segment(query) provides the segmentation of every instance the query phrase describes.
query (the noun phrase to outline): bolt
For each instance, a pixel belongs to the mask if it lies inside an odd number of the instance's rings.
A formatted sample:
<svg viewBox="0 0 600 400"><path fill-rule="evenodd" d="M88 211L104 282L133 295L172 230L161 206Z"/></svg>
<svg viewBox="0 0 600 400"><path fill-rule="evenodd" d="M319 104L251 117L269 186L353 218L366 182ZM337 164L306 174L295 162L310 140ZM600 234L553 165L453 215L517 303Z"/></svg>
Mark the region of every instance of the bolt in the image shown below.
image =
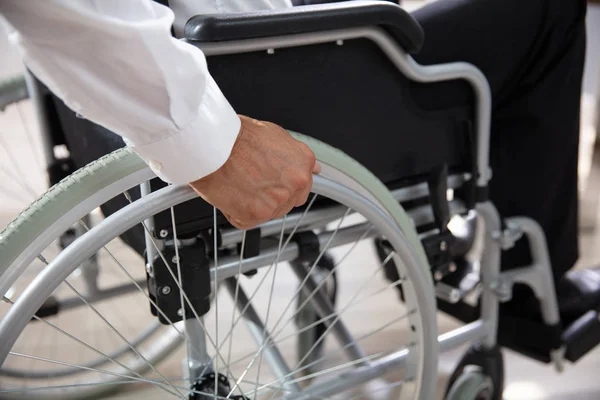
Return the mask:
<svg viewBox="0 0 600 400"><path fill-rule="evenodd" d="M149 275L153 275L153 265L149 263L147 263L146 266L146 270Z"/></svg>
<svg viewBox="0 0 600 400"><path fill-rule="evenodd" d="M160 237L163 238L167 237L168 235L168 231L166 229L162 229L160 232Z"/></svg>
<svg viewBox="0 0 600 400"><path fill-rule="evenodd" d="M448 247L446 242L445 241L441 241L440 244L440 250L442 251L446 251Z"/></svg>
<svg viewBox="0 0 600 400"><path fill-rule="evenodd" d="M455 272L457 269L457 267L455 263L450 263L449 268L449 272Z"/></svg>
<svg viewBox="0 0 600 400"><path fill-rule="evenodd" d="M337 40L336 43L338 46L342 46L344 43L344 41L342 40Z"/></svg>
<svg viewBox="0 0 600 400"><path fill-rule="evenodd" d="M172 289L168 286L164 286L161 291L161 292L163 295L167 295L170 294L171 290Z"/></svg>
<svg viewBox="0 0 600 400"><path fill-rule="evenodd" d="M183 316L183 308L182 310L181 308L177 310L177 315L181 317Z"/></svg>
<svg viewBox="0 0 600 400"><path fill-rule="evenodd" d="M440 271L436 271L434 274L434 279L437 281L441 280L443 277L442 273Z"/></svg>
<svg viewBox="0 0 600 400"><path fill-rule="evenodd" d="M177 264L179 260L180 259L176 256L173 256L172 258L172 262L173 264Z"/></svg>
<svg viewBox="0 0 600 400"><path fill-rule="evenodd" d="M274 54L275 50L273 48L269 48L267 51L267 53L271 55Z"/></svg>

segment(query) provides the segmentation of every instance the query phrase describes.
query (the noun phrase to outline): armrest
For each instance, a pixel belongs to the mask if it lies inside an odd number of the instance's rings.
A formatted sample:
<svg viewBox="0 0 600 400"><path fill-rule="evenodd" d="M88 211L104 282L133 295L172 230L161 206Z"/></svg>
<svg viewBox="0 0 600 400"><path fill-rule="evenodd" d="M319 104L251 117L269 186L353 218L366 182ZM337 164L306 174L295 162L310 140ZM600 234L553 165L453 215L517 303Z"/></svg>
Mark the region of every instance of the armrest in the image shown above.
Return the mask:
<svg viewBox="0 0 600 400"><path fill-rule="evenodd" d="M407 52L414 53L419 52L424 40L424 34L422 28L414 18L400 6L391 3L379 1L351 1L338 3L301 6L289 8L248 13L220 14L198 15L191 18L185 26L185 38L190 41L211 42L238 40L341 29L376 25L385 29L390 35L394 37Z"/></svg>

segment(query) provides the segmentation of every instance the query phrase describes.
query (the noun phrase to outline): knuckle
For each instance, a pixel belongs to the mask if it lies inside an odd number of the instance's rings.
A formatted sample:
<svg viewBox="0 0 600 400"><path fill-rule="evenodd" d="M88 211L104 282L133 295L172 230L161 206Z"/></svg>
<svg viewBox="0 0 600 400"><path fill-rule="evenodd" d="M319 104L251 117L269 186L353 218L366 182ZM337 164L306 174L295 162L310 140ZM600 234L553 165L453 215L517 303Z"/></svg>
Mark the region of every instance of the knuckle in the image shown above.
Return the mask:
<svg viewBox="0 0 600 400"><path fill-rule="evenodd" d="M309 146L302 142L298 142L300 143L299 146L305 157L309 159L314 159L315 157L313 152L310 148Z"/></svg>
<svg viewBox="0 0 600 400"><path fill-rule="evenodd" d="M308 151L307 156L309 162L311 163L311 168L316 161L316 157L315 155L310 148L307 147Z"/></svg>
<svg viewBox="0 0 600 400"><path fill-rule="evenodd" d="M274 199L277 204L282 204L287 202L290 198L290 191L285 189L280 189L278 190L274 190L272 194L273 199Z"/></svg>
<svg viewBox="0 0 600 400"><path fill-rule="evenodd" d="M255 202L248 210L248 214L251 220L256 221L263 221L268 219L272 214L275 210L275 208L271 207L259 202Z"/></svg>
<svg viewBox="0 0 600 400"><path fill-rule="evenodd" d="M301 173L296 173L294 177L292 183L294 185L295 189L302 189L306 187L310 182L310 173L303 172Z"/></svg>

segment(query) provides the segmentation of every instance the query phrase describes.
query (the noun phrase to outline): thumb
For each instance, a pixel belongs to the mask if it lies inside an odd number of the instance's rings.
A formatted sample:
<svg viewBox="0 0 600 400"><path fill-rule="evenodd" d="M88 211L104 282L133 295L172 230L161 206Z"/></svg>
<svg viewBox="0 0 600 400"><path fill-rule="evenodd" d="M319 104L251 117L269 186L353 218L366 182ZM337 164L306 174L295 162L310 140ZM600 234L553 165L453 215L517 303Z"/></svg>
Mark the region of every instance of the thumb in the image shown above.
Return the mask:
<svg viewBox="0 0 600 400"><path fill-rule="evenodd" d="M321 170L321 165L317 162L316 161L313 167L312 173L315 174L320 174Z"/></svg>

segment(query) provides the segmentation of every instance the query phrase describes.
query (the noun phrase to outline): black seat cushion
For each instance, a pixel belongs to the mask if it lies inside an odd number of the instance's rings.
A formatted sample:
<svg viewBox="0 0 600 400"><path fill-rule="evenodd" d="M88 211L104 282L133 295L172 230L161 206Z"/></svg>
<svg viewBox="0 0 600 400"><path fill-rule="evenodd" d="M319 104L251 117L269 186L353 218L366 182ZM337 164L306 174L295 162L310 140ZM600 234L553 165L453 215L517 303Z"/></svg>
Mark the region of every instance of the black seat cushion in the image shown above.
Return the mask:
<svg viewBox="0 0 600 400"><path fill-rule="evenodd" d="M369 26L380 26L396 39L401 46L408 52L414 53L419 51L424 41L424 34L422 28L414 18L400 6L391 3L379 1L352 1L338 3L301 6L289 8L247 13L198 15L191 18L185 26L185 38L190 41L213 42L279 36L292 34L313 32Z"/></svg>

